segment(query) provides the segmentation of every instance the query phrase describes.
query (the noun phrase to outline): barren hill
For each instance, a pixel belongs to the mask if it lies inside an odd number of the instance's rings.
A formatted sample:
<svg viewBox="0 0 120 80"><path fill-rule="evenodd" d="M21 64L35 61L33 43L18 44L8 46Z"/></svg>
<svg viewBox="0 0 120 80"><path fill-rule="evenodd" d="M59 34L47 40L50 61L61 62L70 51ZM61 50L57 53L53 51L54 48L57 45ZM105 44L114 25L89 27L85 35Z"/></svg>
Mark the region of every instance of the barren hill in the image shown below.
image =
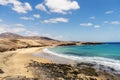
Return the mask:
<svg viewBox="0 0 120 80"><path fill-rule="evenodd" d="M7 32L5 33L0 34L0 38L15 39L30 39L43 40L54 40L55 42L55 40L47 37L35 36L21 36L21 35Z"/></svg>
<svg viewBox="0 0 120 80"><path fill-rule="evenodd" d="M22 36L17 34L11 33L7 33L9 32L0 34L0 52L11 50L14 50L22 48L35 47L50 46L62 46L77 45L82 45L80 44L89 45L89 44L92 45L100 44L102 43L90 42L80 42L66 41L61 41L52 39L47 37L35 36Z"/></svg>
<svg viewBox="0 0 120 80"><path fill-rule="evenodd" d="M0 52L11 50L14 50L22 48L35 47L50 46L54 46L61 45L59 46L70 45L74 45L77 43L71 42L67 42L55 40L47 37L33 36L22 36L17 34L11 33L4 33L0 34Z"/></svg>

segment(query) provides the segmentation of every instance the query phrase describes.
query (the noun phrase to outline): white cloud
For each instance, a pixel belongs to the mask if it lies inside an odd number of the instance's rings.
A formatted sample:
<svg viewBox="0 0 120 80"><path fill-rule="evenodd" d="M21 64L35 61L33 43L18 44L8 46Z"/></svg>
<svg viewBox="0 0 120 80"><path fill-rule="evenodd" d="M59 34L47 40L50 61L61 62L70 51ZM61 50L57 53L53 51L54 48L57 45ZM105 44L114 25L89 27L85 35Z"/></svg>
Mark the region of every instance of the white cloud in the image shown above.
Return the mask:
<svg viewBox="0 0 120 80"><path fill-rule="evenodd" d="M88 27L93 26L93 23L81 23L80 26Z"/></svg>
<svg viewBox="0 0 120 80"><path fill-rule="evenodd" d="M36 6L36 9L43 10L43 11L47 11L46 8L49 9L50 12L59 13L65 14L70 13L71 10L76 10L80 8L80 7L77 1L75 0L45 0L44 4L41 4L41 3Z"/></svg>
<svg viewBox="0 0 120 80"><path fill-rule="evenodd" d="M27 29L23 28L13 28L12 30L10 29L9 28L7 32L11 32L9 31L16 33L23 32Z"/></svg>
<svg viewBox="0 0 120 80"><path fill-rule="evenodd" d="M46 20L41 21L44 23L53 23L64 22L64 23L68 22L68 19L66 18L61 18L63 17L59 18L54 18Z"/></svg>
<svg viewBox="0 0 120 80"><path fill-rule="evenodd" d="M26 31L26 29L21 27L16 27L13 25L0 24L0 33L8 32L17 33Z"/></svg>
<svg viewBox="0 0 120 80"><path fill-rule="evenodd" d="M66 14L67 12L67 11L79 9L80 7L77 1L73 0L75 1L71 0L46 0L45 3L45 5L49 8L51 12L61 13Z"/></svg>
<svg viewBox="0 0 120 80"><path fill-rule="evenodd" d="M7 0L0 0L0 5L4 5L4 6L8 4L10 2Z"/></svg>
<svg viewBox="0 0 120 80"><path fill-rule="evenodd" d="M4 20L0 19L0 23L1 22Z"/></svg>
<svg viewBox="0 0 120 80"><path fill-rule="evenodd" d="M104 21L104 24L108 24L119 25L120 23L120 21L110 21L112 22L108 21Z"/></svg>
<svg viewBox="0 0 120 80"><path fill-rule="evenodd" d="M20 24L10 24L12 25L4 24L0 24L0 33L10 32L13 33L21 33L28 36L39 36L40 35L39 32L32 30L32 31L25 28L25 25L24 27L20 27ZM18 26L17 27L17 25L18 25Z"/></svg>
<svg viewBox="0 0 120 80"><path fill-rule="evenodd" d="M104 25L105 24L109 23L109 21L104 21Z"/></svg>
<svg viewBox="0 0 120 80"><path fill-rule="evenodd" d="M111 14L115 11L106 11L105 14Z"/></svg>
<svg viewBox="0 0 120 80"><path fill-rule="evenodd" d="M56 39L63 39L63 36L61 35L53 37Z"/></svg>
<svg viewBox="0 0 120 80"><path fill-rule="evenodd" d="M46 34L42 34L41 36L47 37L58 40L62 40L63 38L63 36L62 35L58 35Z"/></svg>
<svg viewBox="0 0 120 80"><path fill-rule="evenodd" d="M100 28L102 26L98 25L94 25L94 28Z"/></svg>
<svg viewBox="0 0 120 80"><path fill-rule="evenodd" d="M120 23L120 21L112 21L111 24L114 24L119 25Z"/></svg>
<svg viewBox="0 0 120 80"><path fill-rule="evenodd" d="M24 25L22 24L13 24L17 27L24 27Z"/></svg>
<svg viewBox="0 0 120 80"><path fill-rule="evenodd" d="M48 34L43 34L40 36L48 37L52 37L52 35L47 33Z"/></svg>
<svg viewBox="0 0 120 80"><path fill-rule="evenodd" d="M81 23L80 26L85 27L89 27L100 28L102 26L91 23Z"/></svg>
<svg viewBox="0 0 120 80"><path fill-rule="evenodd" d="M32 15L36 18L40 18L40 16L41 15L37 14Z"/></svg>
<svg viewBox="0 0 120 80"><path fill-rule="evenodd" d="M10 32L13 33L21 33L28 36L40 36L40 34L38 31L33 31L32 29L32 31L22 27L18 27L14 25L16 24L9 25L5 24L0 24L0 33ZM63 37L62 35L56 35L46 34L42 34L41 36L47 37L60 40L61 39L62 41Z"/></svg>
<svg viewBox="0 0 120 80"><path fill-rule="evenodd" d="M35 31L27 31L26 30L25 35L30 36L39 36L40 35L39 32Z"/></svg>
<svg viewBox="0 0 120 80"><path fill-rule="evenodd" d="M95 19L97 17L92 16L88 19Z"/></svg>
<svg viewBox="0 0 120 80"><path fill-rule="evenodd" d="M44 11L47 11L45 6L43 4L39 4L35 6L36 9Z"/></svg>
<svg viewBox="0 0 120 80"><path fill-rule="evenodd" d="M27 20L33 20L35 19L31 17L27 17L23 16L25 17L20 17L20 19Z"/></svg>
<svg viewBox="0 0 120 80"><path fill-rule="evenodd" d="M27 11L31 11L32 9L31 5L27 2L25 2L23 3L18 0L0 0L0 5L6 6L10 4L12 4L12 10L13 10L19 13L27 13Z"/></svg>
<svg viewBox="0 0 120 80"><path fill-rule="evenodd" d="M25 2L27 3L21 4L17 5L19 4L14 4L14 7L12 9L17 12L20 13L27 13L28 10L30 10L31 12L32 8L29 3ZM25 6L22 6L23 5Z"/></svg>

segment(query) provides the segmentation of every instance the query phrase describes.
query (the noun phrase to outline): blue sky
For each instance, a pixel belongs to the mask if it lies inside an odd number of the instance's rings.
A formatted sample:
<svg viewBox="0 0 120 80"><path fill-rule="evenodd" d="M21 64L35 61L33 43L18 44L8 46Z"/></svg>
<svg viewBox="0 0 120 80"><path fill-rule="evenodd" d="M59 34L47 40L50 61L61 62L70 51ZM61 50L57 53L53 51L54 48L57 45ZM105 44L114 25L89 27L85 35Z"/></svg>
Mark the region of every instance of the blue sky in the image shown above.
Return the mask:
<svg viewBox="0 0 120 80"><path fill-rule="evenodd" d="M0 0L0 33L6 32L10 32L17 33L23 35L36 35L45 36L56 39L62 40L81 41L93 41L112 42L119 42L120 40L120 0Z"/></svg>

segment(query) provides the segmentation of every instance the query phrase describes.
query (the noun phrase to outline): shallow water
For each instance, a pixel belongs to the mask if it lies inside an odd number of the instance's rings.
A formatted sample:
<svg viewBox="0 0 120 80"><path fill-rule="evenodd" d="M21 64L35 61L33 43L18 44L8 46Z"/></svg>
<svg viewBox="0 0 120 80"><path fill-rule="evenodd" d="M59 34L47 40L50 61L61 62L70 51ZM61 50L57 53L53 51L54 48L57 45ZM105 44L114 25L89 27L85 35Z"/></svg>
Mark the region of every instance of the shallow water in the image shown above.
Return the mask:
<svg viewBox="0 0 120 80"><path fill-rule="evenodd" d="M44 51L52 54L58 56L71 59L77 61L77 62L81 62L94 63L106 66L114 69L119 73L120 73L120 44L103 44L101 45L89 45L73 46L65 46L52 48L46 49Z"/></svg>
<svg viewBox="0 0 120 80"><path fill-rule="evenodd" d="M75 46L57 47L49 49L51 51L55 52L56 53L63 54L72 55L79 56L94 57L101 57L113 59L120 60L120 44L105 44L101 45L89 45Z"/></svg>

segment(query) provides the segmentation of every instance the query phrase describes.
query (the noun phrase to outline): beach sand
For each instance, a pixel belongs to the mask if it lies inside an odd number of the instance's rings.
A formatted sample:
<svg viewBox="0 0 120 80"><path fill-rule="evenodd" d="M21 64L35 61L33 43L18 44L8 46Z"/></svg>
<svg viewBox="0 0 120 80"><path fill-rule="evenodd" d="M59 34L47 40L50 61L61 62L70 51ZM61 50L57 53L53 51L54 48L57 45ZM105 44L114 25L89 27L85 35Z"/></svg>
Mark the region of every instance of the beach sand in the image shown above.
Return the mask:
<svg viewBox="0 0 120 80"><path fill-rule="evenodd" d="M2 72L4 73L0 73L0 80L19 80L18 78L20 77L20 80L21 80L25 77L26 78L22 80L35 80L35 79L36 78L41 78L36 80L66 80L67 79L58 79L60 78L70 78L70 80L72 80L73 76L75 79L76 80L77 78L78 77L75 77L74 71L75 73L77 69L77 73L76 76L80 77L79 78L78 80L82 80L86 79L91 80L108 80L106 79L113 80L119 80L119 78L115 78L117 77L106 72L98 71L96 73L96 70L90 66L88 66L92 64L87 64L86 67L81 67L84 66L85 66L85 64L81 64L78 66L70 65L75 63L74 62L74 61L53 55L52 55L48 53L42 52L43 50L44 49L49 47L37 47L35 48L27 48L19 49L15 51L9 51L0 53L0 70L4 71ZM62 74L58 72L61 71L63 72L61 77L57 77L59 75L61 75ZM54 74L49 79L45 79L52 74ZM42 79L41 76L43 77L44 75L44 78ZM57 79L53 79L56 77L58 78ZM100 76L95 76L96 74ZM38 55L39 52L39 57ZM12 78L14 79L9 79ZM56 76L54 76L55 74ZM83 68L85 69L82 69Z"/></svg>
<svg viewBox="0 0 120 80"><path fill-rule="evenodd" d="M71 59L65 58L61 56L56 55L49 52L45 51L46 49L46 48L42 50L42 51L32 55L34 56L46 59L54 63L59 64L64 64L73 65L77 63L75 61Z"/></svg>
<svg viewBox="0 0 120 80"><path fill-rule="evenodd" d="M39 58L32 55L34 53L40 52L43 48L46 48L44 47L39 47L35 48L31 48L23 49L19 49L15 51L9 51L1 53L0 54L0 70L1 68L4 73L2 74L0 74L0 80L3 80L8 77L24 76L25 76L29 78L34 78L34 75L33 77L32 72L28 71L26 67L29 62L30 64L31 59L32 60L39 62L46 63L50 63L52 62L48 60L43 58Z"/></svg>

